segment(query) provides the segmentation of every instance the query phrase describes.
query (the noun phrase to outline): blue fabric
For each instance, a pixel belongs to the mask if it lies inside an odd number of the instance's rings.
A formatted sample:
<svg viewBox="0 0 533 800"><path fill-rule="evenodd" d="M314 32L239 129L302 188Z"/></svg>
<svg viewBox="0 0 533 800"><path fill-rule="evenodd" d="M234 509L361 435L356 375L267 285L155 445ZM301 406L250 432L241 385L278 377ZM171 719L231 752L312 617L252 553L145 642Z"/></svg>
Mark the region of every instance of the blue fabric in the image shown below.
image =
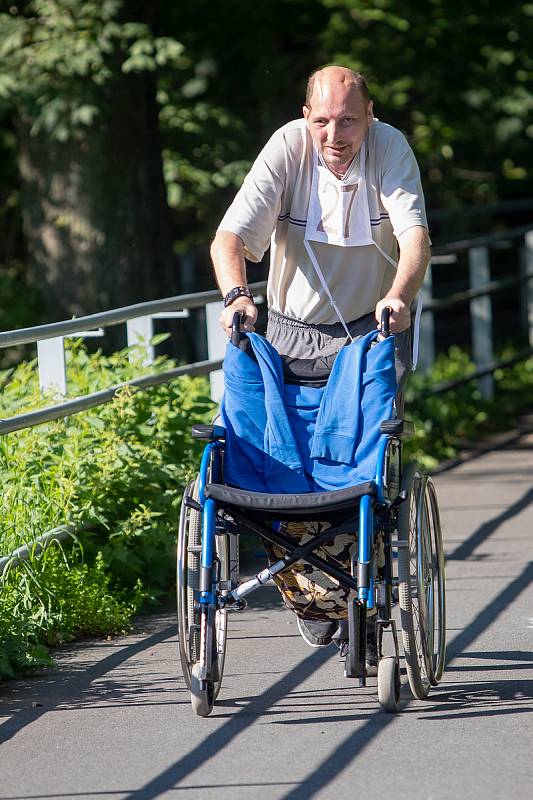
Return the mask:
<svg viewBox="0 0 533 800"><path fill-rule="evenodd" d="M224 364L225 391L221 407L222 422L226 428L226 447L224 461L224 479L227 484L255 491L274 493L302 493L343 488L374 478L380 422L391 417L394 397L397 391L394 361L394 337L378 342L376 330L342 348L337 357L326 386L321 388L284 384L280 356L265 338L253 333L248 335L256 361L247 354L228 342Z"/></svg>

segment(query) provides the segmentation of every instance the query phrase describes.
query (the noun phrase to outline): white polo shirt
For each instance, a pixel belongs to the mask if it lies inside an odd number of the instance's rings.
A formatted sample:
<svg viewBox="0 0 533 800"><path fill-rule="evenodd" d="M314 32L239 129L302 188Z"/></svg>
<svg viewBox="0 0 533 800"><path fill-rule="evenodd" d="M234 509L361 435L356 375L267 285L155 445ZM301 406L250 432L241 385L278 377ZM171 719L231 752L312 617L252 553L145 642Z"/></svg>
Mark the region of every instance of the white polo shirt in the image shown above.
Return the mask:
<svg viewBox="0 0 533 800"><path fill-rule="evenodd" d="M290 122L276 131L257 158L219 226L219 230L234 232L244 243L246 258L259 262L270 245L270 267L267 292L268 306L287 316L315 324L331 324L338 321L303 244L313 171L313 143L304 118ZM428 227L419 170L413 153L401 131L376 119L370 126L367 138L366 181L373 240L389 255L397 259L397 237L412 226ZM373 311L377 302L386 294L394 279L394 269L375 246L344 247L313 242L314 250L327 283L344 319L350 321Z"/></svg>

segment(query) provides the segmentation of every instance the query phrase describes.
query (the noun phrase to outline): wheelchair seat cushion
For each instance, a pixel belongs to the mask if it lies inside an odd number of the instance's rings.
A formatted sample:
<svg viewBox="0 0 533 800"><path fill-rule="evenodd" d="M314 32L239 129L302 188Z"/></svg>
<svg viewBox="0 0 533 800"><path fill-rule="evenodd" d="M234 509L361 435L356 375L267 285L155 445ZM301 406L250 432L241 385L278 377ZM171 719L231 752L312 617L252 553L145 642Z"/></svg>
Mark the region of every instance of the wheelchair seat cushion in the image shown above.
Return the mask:
<svg viewBox="0 0 533 800"><path fill-rule="evenodd" d="M235 508L251 514L257 513L261 517L279 520L287 518L314 519L325 519L330 514L346 511L354 511L356 502L361 496L375 494L375 485L373 481L367 481L348 488L331 491L297 494L272 494L239 489L225 485L210 483L205 486L205 496L215 499L222 506L230 509Z"/></svg>

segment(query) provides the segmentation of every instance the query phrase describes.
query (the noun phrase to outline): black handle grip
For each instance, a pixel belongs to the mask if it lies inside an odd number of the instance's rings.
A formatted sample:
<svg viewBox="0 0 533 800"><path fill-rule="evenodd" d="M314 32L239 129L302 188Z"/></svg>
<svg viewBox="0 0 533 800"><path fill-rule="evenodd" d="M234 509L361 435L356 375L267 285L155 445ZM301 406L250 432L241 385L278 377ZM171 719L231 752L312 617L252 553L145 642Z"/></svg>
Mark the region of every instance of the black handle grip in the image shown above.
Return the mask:
<svg viewBox="0 0 533 800"><path fill-rule="evenodd" d="M242 312L238 311L234 313L232 321L232 327L231 340L232 344L238 347L241 340L244 336L240 329L241 323L243 322L246 315Z"/></svg>
<svg viewBox="0 0 533 800"><path fill-rule="evenodd" d="M392 311L391 307L386 306L383 309L381 314L380 331L382 337L387 339L390 335L390 318Z"/></svg>

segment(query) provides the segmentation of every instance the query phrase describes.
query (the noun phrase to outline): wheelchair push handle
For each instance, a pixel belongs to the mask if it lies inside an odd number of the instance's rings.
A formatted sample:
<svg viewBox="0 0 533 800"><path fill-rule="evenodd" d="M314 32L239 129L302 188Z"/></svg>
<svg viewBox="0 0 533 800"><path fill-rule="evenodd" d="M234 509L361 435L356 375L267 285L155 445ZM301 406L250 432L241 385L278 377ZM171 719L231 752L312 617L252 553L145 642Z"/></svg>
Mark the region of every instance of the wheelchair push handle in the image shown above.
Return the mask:
<svg viewBox="0 0 533 800"><path fill-rule="evenodd" d="M231 340L232 344L238 347L240 342L244 335L241 331L241 324L244 320L246 315L242 312L238 311L234 313L232 320L232 325Z"/></svg>
<svg viewBox="0 0 533 800"><path fill-rule="evenodd" d="M380 324L380 334L382 338L387 338L391 335L390 328L390 318L393 308L387 306L382 309Z"/></svg>

